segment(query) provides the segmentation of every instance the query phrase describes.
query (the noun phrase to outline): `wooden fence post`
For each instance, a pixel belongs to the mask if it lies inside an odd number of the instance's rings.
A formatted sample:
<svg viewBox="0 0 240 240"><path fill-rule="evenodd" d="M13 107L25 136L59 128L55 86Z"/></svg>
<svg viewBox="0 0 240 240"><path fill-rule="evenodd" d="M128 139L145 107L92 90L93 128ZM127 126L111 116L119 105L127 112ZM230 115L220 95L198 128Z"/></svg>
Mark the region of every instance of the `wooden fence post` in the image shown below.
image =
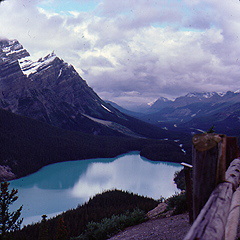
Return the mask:
<svg viewBox="0 0 240 240"><path fill-rule="evenodd" d="M193 219L196 219L201 210L207 201L213 190L214 190L218 183L225 181L226 161L226 136L212 133L205 133L203 134L198 134L193 137L193 192Z"/></svg>
<svg viewBox="0 0 240 240"><path fill-rule="evenodd" d="M231 162L235 159L238 158L239 154L238 144L237 139L237 137L228 137L227 135L226 152L226 168L228 168L229 167Z"/></svg>
<svg viewBox="0 0 240 240"><path fill-rule="evenodd" d="M226 179L224 183L220 183L214 190L210 196L207 202L194 222L191 228L183 240L193 240L202 239L200 240L221 239L234 240L236 236L239 219L239 214L240 208L239 204L240 190L239 186L240 178L240 159L234 159L231 163L226 172Z"/></svg>
<svg viewBox="0 0 240 240"><path fill-rule="evenodd" d="M191 171L192 173L192 168L193 166L189 164L183 162L180 164L184 166L184 171L186 187L186 195L188 207L189 217L189 223L192 224L194 219L193 218L193 203L192 194L193 196L192 189L192 176Z"/></svg>
<svg viewBox="0 0 240 240"><path fill-rule="evenodd" d="M229 213L233 191L232 184L226 182L218 185L212 193L210 197L204 207L201 211L197 218L194 222L191 228L183 240L195 240L199 239L204 240L221 240L224 235L226 222L227 222L227 218Z"/></svg>
<svg viewBox="0 0 240 240"><path fill-rule="evenodd" d="M225 231L225 239L230 240L235 240L237 235L238 223L239 225L240 209L239 201L240 199L240 187L238 187L236 191L235 191L233 195L231 204L230 209L229 215L228 217L226 226Z"/></svg>

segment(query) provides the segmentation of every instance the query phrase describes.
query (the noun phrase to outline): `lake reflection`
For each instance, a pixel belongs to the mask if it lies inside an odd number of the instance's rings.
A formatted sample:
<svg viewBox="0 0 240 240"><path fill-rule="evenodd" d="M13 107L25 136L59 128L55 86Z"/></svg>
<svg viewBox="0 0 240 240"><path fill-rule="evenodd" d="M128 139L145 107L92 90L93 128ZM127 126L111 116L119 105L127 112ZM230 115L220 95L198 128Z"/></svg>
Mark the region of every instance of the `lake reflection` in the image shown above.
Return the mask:
<svg viewBox="0 0 240 240"><path fill-rule="evenodd" d="M22 216L25 224L40 220L43 214L50 216L55 215L60 212L65 211L87 201L90 197L107 189L119 189L126 190L156 199L159 199L161 196L168 197L178 191L173 181L173 177L175 172L181 169L181 165L172 163L160 162L153 162L141 157L138 152L133 152L109 159L94 159L59 163L50 165L31 175L17 180L12 181L10 187L19 189L19 198L16 203L23 206Z"/></svg>

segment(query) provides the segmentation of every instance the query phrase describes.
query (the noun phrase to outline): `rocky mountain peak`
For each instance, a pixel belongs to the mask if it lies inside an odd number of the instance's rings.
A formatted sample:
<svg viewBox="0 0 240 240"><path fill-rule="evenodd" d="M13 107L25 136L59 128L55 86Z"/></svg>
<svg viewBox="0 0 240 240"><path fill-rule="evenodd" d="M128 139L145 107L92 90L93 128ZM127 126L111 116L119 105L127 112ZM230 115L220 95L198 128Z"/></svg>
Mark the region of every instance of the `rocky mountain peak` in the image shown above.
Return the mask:
<svg viewBox="0 0 240 240"><path fill-rule="evenodd" d="M27 77L31 74L38 72L43 69L50 65L55 59L57 59L62 62L64 62L58 58L54 52L53 52L42 58L41 57L38 61L34 62L28 57L29 56L19 59L19 63L22 71Z"/></svg>
<svg viewBox="0 0 240 240"><path fill-rule="evenodd" d="M88 85L79 75L72 65L65 62L61 59L53 52L46 56L36 61L32 61L29 54L17 40L2 40L0 44L0 59L3 59L0 63L0 107L9 111L38 120L45 122L54 126L70 130L79 130L88 133L100 135L115 135L140 137L145 136L161 138L163 136L158 136L159 129L150 130L151 126L140 123L136 124L136 121L122 113L109 104L103 101ZM141 135L145 130L147 135Z"/></svg>
<svg viewBox="0 0 240 240"><path fill-rule="evenodd" d="M151 109L160 109L165 107L169 105L172 101L164 97L160 97L151 105Z"/></svg>
<svg viewBox="0 0 240 240"><path fill-rule="evenodd" d="M163 97L161 97L156 100L159 102L168 102L172 100L168 100L170 99Z"/></svg>
<svg viewBox="0 0 240 240"><path fill-rule="evenodd" d="M0 40L0 62L11 61L15 61L24 57L30 56L30 55L17 40L12 40L2 39L4 40Z"/></svg>
<svg viewBox="0 0 240 240"><path fill-rule="evenodd" d="M219 95L219 94L215 92L192 92L194 93L189 93L184 97L191 98L198 98L200 100L207 99L217 95L218 97Z"/></svg>

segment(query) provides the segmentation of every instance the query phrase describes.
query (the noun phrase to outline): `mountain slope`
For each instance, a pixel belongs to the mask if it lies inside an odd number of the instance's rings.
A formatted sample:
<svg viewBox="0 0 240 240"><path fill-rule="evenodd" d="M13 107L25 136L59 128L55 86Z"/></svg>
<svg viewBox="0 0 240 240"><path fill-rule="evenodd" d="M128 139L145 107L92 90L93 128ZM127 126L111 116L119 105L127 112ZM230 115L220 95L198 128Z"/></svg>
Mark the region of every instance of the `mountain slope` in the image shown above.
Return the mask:
<svg viewBox="0 0 240 240"><path fill-rule="evenodd" d="M158 154L158 158L162 158L162 160L177 161L173 154L177 153L180 160L186 157L179 146L170 141L142 139L127 137L101 136L95 136L79 132L70 131L55 127L42 122L8 112L8 111L0 109L0 180L7 180L24 176L34 172L38 170L42 167L49 164L63 161L95 158L114 157L120 154L136 150L141 151L152 146L154 152L164 147L165 149ZM147 153L146 157L157 160L152 156ZM168 153L173 153L170 157ZM145 156L143 151L143 156Z"/></svg>
<svg viewBox="0 0 240 240"><path fill-rule="evenodd" d="M162 127L166 127L171 130L172 129L179 131L189 132L189 131L193 132L195 128L196 129L208 130L212 126L214 125L217 132L224 133L229 135L233 135L240 136L240 131L238 130L240 126L240 95L239 91L233 92L229 91L225 93L208 92L198 93L190 93L185 96L180 97L171 102L164 106L164 103L159 107L157 112L140 117L147 122L155 124Z"/></svg>
<svg viewBox="0 0 240 240"><path fill-rule="evenodd" d="M133 117L139 118L145 114L143 113L135 112L124 108L120 106L114 102L107 100L104 101L109 104L114 107L114 108L119 110L121 112Z"/></svg>
<svg viewBox="0 0 240 240"><path fill-rule="evenodd" d="M17 40L9 41L5 40L0 42L0 108L50 124L64 129L81 131L97 135L106 135L127 136L155 138L176 138L174 133L167 132L126 115L105 102L97 95L77 73L74 67L60 59L53 53L35 62L31 61L28 53Z"/></svg>
<svg viewBox="0 0 240 240"><path fill-rule="evenodd" d="M92 136L78 132L72 132L50 126L50 125L27 118L16 115L0 109L0 137L1 145L0 143L1 150L0 152L1 166L9 166L17 178L33 172L46 165L51 163L70 160L98 157L106 157L120 153L124 150L124 145L116 139L111 139L119 148L119 150L112 144L110 138L109 140L99 136Z"/></svg>

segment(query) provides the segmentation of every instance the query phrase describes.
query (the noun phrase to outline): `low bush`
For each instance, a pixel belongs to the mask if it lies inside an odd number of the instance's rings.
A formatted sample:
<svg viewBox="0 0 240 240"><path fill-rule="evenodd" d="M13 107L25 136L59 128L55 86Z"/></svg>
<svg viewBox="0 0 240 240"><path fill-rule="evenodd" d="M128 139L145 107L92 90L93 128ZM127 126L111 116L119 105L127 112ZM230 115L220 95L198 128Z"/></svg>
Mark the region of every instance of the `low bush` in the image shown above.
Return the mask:
<svg viewBox="0 0 240 240"><path fill-rule="evenodd" d="M102 222L91 222L87 224L87 228L85 232L78 237L72 239L79 240L105 240L119 232L125 228L131 226L144 222L146 219L144 211L137 209L136 209L132 212L127 211L125 214L118 215L114 215L110 218L105 218L100 221Z"/></svg>
<svg viewBox="0 0 240 240"><path fill-rule="evenodd" d="M174 177L174 181L176 184L178 189L182 190L186 190L186 185L185 180L184 169L183 169L179 171L177 171L175 172Z"/></svg>
<svg viewBox="0 0 240 240"><path fill-rule="evenodd" d="M168 206L167 207L167 211L172 210L173 210L173 215L175 215L183 213L188 211L187 203L186 194L183 190L181 193L177 193L167 199L166 202Z"/></svg>

